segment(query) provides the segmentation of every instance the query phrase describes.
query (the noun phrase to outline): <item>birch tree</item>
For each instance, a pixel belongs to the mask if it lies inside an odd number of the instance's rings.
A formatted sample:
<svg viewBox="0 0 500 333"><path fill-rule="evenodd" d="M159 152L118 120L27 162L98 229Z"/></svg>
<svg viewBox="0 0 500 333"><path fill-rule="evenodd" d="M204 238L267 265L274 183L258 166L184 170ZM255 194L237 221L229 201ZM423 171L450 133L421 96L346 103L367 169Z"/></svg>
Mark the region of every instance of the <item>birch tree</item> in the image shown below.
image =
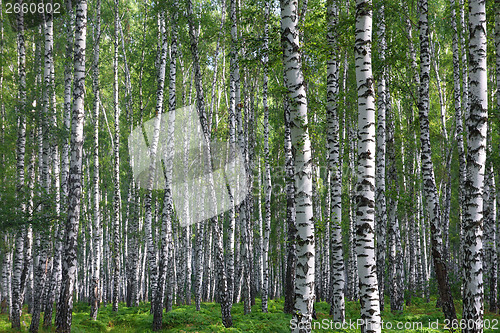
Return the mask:
<svg viewBox="0 0 500 333"><path fill-rule="evenodd" d="M165 23L164 12L160 12L159 17L159 22L160 34L159 41L160 45L159 56L158 81L156 99L156 116L153 125L153 134L149 148L150 154L150 161L148 178L146 186L145 204L145 228L147 240L147 258L149 266L150 276L151 300L155 300L156 296L157 278L156 255L156 251L153 239L153 234L152 225L153 221L152 206L152 196L153 182L157 171L156 158L157 153L164 97L164 90L167 55L168 44L163 37L166 34L165 29ZM154 313L154 307L156 302L151 301L151 313Z"/></svg>
<svg viewBox="0 0 500 333"><path fill-rule="evenodd" d="M355 54L356 76L358 95L358 156L356 194L356 242L357 264L359 276L361 311L361 317L364 321L361 330L366 333L381 332L381 323L375 251L374 209L375 189L375 99L371 60L372 26L372 0L356 0L355 48Z"/></svg>
<svg viewBox="0 0 500 333"><path fill-rule="evenodd" d="M483 199L486 153L486 143L488 112L486 45L486 4L484 0L471 0L469 4L469 30L470 34L469 47L469 81L470 105L469 116L467 120L468 135L467 142L468 146L467 153L467 179L465 185L464 220L464 233L465 237L464 252L464 271L465 275L463 317L467 321L473 321L478 324L466 328L463 332L470 333L483 332L483 326L477 322L483 319L484 312L483 299Z"/></svg>
<svg viewBox="0 0 500 333"><path fill-rule="evenodd" d="M93 227L93 245L94 265L92 269L93 274L90 294L91 300L90 317L96 321L101 297L100 285L101 257L101 224L99 176L99 127L100 105L99 71L100 49L101 22L101 1L97 0L96 5L93 40L94 44L93 65L93 91L94 97L93 114L94 122L93 137L94 141L93 154L94 165L93 182Z"/></svg>
<svg viewBox="0 0 500 333"><path fill-rule="evenodd" d="M114 46L113 69L114 76L113 95L114 117L114 123L115 135L113 149L113 179L114 183L113 214L113 294L112 305L113 311L118 311L120 271L120 252L120 233L121 215L120 210L121 204L120 181L120 157L119 153L120 143L120 114L118 84L118 53L119 15L119 0L115 0L114 17Z"/></svg>
<svg viewBox="0 0 500 333"><path fill-rule="evenodd" d="M271 225L271 183L269 141L269 113L267 95L268 97L268 53L269 49L268 45L269 41L268 39L269 27L268 21L269 17L269 3L266 1L265 8L264 44L263 49L264 53L263 58L263 93L264 121L264 196L265 200L264 209L264 225L263 229L264 233L262 236L263 240L263 255L262 259L263 271L262 296L262 312L268 312L269 271L269 240Z"/></svg>
<svg viewBox="0 0 500 333"><path fill-rule="evenodd" d="M344 322L345 318L345 305L344 294L345 276L343 256L341 223L342 217L341 186L342 186L340 156L339 151L339 118L338 113L339 75L339 64L337 50L337 34L336 34L338 15L338 4L336 0L329 0L327 3L327 15L328 29L327 38L329 45L329 59L327 63L327 97L328 147L329 155L330 197L331 215L327 217L331 226L331 283L332 291L330 312L333 314L333 320L340 322Z"/></svg>
<svg viewBox="0 0 500 333"><path fill-rule="evenodd" d="M445 260L443 253L443 246L442 233L440 224L441 218L438 195L436 185L432 160L432 152L430 143L429 120L428 116L429 112L429 96L430 62L428 13L428 7L427 0L419 0L419 9L420 15L419 20L420 42L420 76L419 99L418 103L420 127L421 155L421 163L423 182L423 188L426 205L430 216L432 254L434 267L438 284L439 293L444 314L449 321L456 319L456 313L448 280L448 273Z"/></svg>
<svg viewBox="0 0 500 333"><path fill-rule="evenodd" d="M26 206L24 199L25 171L24 173L25 163L26 137L26 56L24 29L24 18L22 12L16 15L18 29L17 36L18 64L18 86L17 123L16 164L17 177L16 190L17 199L20 201L19 210L16 212L18 216L23 216L26 210ZM13 329L20 329L20 320L22 309L22 295L24 291L24 286L21 280L21 275L24 268L24 242L25 228L19 228L15 240L15 246L13 262L12 283L12 300L11 325Z"/></svg>
<svg viewBox="0 0 500 333"><path fill-rule="evenodd" d="M290 104L290 123L292 148L295 152L294 159L295 198L297 237L297 265L295 275L295 289L294 318L297 325L292 328L292 332L302 332L301 327L311 326L314 299L315 253L315 243L313 219L312 191L311 146L309 136L307 110L307 97L302 69L302 63L299 44L298 21L298 0L282 0L281 5L281 24L282 42L287 92Z"/></svg>
<svg viewBox="0 0 500 333"><path fill-rule="evenodd" d="M73 111L72 115L71 138L71 153L70 166L68 180L68 213L65 231L65 243L63 258L62 289L57 306L56 321L56 332L66 332L70 331L71 327L73 303L73 293L75 285L77 262L77 239L80 216L80 203L82 187L82 162L83 140L85 68L86 32L87 20L87 4L86 0L79 0L76 4L76 17L74 59Z"/></svg>
<svg viewBox="0 0 500 333"><path fill-rule="evenodd" d="M378 14L377 34L379 45L379 56L382 67L378 79L377 122L376 155L376 211L375 222L377 241L376 258L377 256L377 278L379 291L380 311L384 310L385 263L387 218L385 189L386 174L385 165L386 143L386 126L385 121L387 104L386 85L386 58L385 54L386 48L386 35L385 12L384 2L380 1L377 14Z"/></svg>

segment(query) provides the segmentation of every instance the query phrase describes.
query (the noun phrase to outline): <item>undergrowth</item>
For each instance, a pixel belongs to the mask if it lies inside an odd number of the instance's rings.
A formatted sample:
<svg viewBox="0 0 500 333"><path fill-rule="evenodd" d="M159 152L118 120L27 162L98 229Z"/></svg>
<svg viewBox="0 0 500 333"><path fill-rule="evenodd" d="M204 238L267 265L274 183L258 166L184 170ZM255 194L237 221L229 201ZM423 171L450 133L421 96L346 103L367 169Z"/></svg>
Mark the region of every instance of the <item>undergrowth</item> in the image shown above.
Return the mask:
<svg viewBox="0 0 500 333"><path fill-rule="evenodd" d="M233 305L232 313L233 317L233 328L227 328L223 327L220 316L220 305L213 303L203 303L200 311L195 311L195 305L185 305L175 306L173 310L163 315L163 332L267 332L271 333L290 332L290 322L292 315L283 313L283 300L270 300L268 304L269 313L261 313L261 299L257 299L250 314L243 315L243 303ZM149 303L142 303L137 307L130 307L120 304L118 312L113 312L110 305L100 308L97 321L89 320L89 305L84 303L78 303L74 305L73 314L72 332L78 333L109 332L127 333L132 332L151 332L153 317L149 312ZM395 314L391 313L389 304L386 304L382 317L384 324L383 332L410 332L419 333L444 332L444 317L440 309L435 307L435 298L428 303L421 299L414 297L412 306L405 306L403 313ZM330 322L329 305L325 302L317 302L315 306L317 320L313 320L313 332L361 332L355 326L359 318L360 302L346 302L346 322L345 329L335 330L335 324ZM486 311L485 318L492 323L497 322L497 329L485 329L485 333L500 332L500 316ZM10 323L6 314L0 314L0 332L19 332L10 328ZM21 332L27 332L32 318L24 307L21 322ZM55 332L54 326L49 329L43 328L40 322L40 332ZM461 301L456 301L457 312L461 313L462 306Z"/></svg>

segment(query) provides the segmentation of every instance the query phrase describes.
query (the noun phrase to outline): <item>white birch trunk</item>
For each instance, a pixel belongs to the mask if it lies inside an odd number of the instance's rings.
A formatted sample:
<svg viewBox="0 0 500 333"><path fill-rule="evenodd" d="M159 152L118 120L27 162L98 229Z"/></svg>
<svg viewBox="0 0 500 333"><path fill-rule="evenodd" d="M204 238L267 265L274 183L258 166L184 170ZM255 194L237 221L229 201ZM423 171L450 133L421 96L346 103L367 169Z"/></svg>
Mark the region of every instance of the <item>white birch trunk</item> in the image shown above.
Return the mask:
<svg viewBox="0 0 500 333"><path fill-rule="evenodd" d="M469 4L469 29L470 33L469 50L469 59L470 105L469 116L467 120L468 133L467 166L467 180L465 184L464 220L465 250L464 272L465 276L463 314L464 319L476 322L483 319L484 312L483 295L483 198L486 152L486 143L488 111L486 44L486 4L484 0L471 0ZM468 327L463 332L470 333L483 332L483 325L479 324Z"/></svg>
<svg viewBox="0 0 500 333"><path fill-rule="evenodd" d="M70 331L71 327L73 300L73 294L76 276L77 260L77 242L78 228L80 217L80 202L82 187L81 177L82 173L83 130L84 114L85 57L86 39L87 13L87 4L86 0L79 0L76 4L76 20L75 37L74 70L73 113L72 117L71 138L71 156L68 183L68 216L66 225L65 240L64 244L62 284L61 292L57 306L56 323L57 331Z"/></svg>
<svg viewBox="0 0 500 333"><path fill-rule="evenodd" d="M327 216L331 230L331 285L332 291L330 312L333 316L333 320L339 322L344 322L345 318L345 311L344 288L345 283L342 241L342 231L341 227L342 215L341 189L342 185L340 156L339 137L338 95L339 91L339 64L337 50L337 23L339 12L337 0L331 0L327 2L328 28L327 38L329 45L329 59L327 63L327 118L328 130L327 145L329 156L328 166L329 172L330 194L330 215Z"/></svg>
<svg viewBox="0 0 500 333"><path fill-rule="evenodd" d="M449 284L446 264L443 252L443 244L441 227L440 223L441 219L441 214L433 167L430 141L429 120L428 116L430 107L429 96L430 64L429 39L429 34L427 0L419 0L419 8L420 16L419 20L420 36L420 78L419 99L418 106L419 110L421 153L421 164L424 187L423 187L427 211L430 215L432 254L439 292L445 317L450 321L456 319L456 314Z"/></svg>
<svg viewBox="0 0 500 333"><path fill-rule="evenodd" d="M315 241L313 219L312 194L311 144L309 137L307 114L307 100L299 44L298 21L298 2L294 0L282 0L281 5L281 22L282 40L285 74L285 81L290 102L290 123L292 148L295 152L294 159L294 173L296 193L295 194L297 237L297 265L295 275L295 296L294 313L295 327L292 326L292 332L307 332L311 329L302 329L311 325L315 295L314 279L315 275Z"/></svg>
<svg viewBox="0 0 500 333"><path fill-rule="evenodd" d="M118 79L118 55L119 13L119 0L115 0L114 17L114 56L113 60L114 76L113 95L114 117L114 123L115 135L113 149L113 180L114 186L113 209L113 243L112 249L113 282L113 291L112 308L114 312L118 311L119 292L120 270L119 257L120 259L120 232L119 232L121 221L120 207L121 205L120 180L120 158L119 154L120 142L120 115L121 111L119 106Z"/></svg>
<svg viewBox="0 0 500 333"><path fill-rule="evenodd" d="M92 279L90 304L91 302L90 316L92 320L96 321L101 298L100 282L101 266L101 227L100 196L99 181L100 183L99 162L99 136L100 98L99 75L100 47L101 23L101 1L97 0L96 5L96 11L95 15L93 40L94 44L93 65L93 91L94 95L93 116L94 120L93 141L94 139L93 156L94 166L92 190L93 196L93 236L93 245L94 265L92 269L93 274Z"/></svg>
<svg viewBox="0 0 500 333"><path fill-rule="evenodd" d="M358 156L357 171L358 177L356 185L356 242L357 264L359 276L361 310L361 318L365 321L360 330L367 333L381 332L381 323L375 251L374 209L375 203L375 153L376 149L375 142L375 97L371 61L372 25L372 0L356 0L356 32L355 51L356 77L358 92Z"/></svg>

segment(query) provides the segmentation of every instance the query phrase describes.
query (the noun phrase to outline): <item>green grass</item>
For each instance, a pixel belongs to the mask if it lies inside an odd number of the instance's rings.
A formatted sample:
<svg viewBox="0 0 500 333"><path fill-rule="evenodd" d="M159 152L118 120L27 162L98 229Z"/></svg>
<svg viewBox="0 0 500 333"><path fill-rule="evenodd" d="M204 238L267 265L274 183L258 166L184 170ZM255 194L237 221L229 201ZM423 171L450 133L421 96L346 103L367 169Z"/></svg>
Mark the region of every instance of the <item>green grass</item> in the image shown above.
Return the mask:
<svg viewBox="0 0 500 333"><path fill-rule="evenodd" d="M283 313L283 300L270 300L269 305L269 313L264 313L260 311L261 302L258 298L249 315L243 315L243 304L235 304L232 311L233 319L233 328L224 328L220 318L220 305L213 303L203 303L200 311L195 311L195 305L176 306L172 311L164 315L162 332L268 332L273 333L290 332L290 321L292 316ZM142 304L138 307L127 308L121 303L118 312L112 312L111 306L101 307L97 321L89 320L89 306L83 303L79 303L74 306L72 332L117 332L121 333L136 332L151 332L153 316L149 314L149 304ZM435 307L435 299L428 303L416 297L412 306L406 307L402 314L391 314L388 303L382 315L383 320L392 324L393 330L384 329L383 332L413 332L418 333L443 332L444 318L440 309ZM313 321L317 328L313 332L333 332L329 329L321 329L321 323L330 325L329 306L326 302L318 302L315 306L318 320ZM360 318L358 302L346 302L346 320L354 323ZM17 332L9 328L11 327L6 314L0 314L0 332ZM496 320L498 329L485 330L486 333L500 332L500 316L487 312L484 319ZM27 332L31 319L25 307L21 321L22 332ZM406 327L410 327L416 323L422 323L421 329L397 329L397 322L406 323ZM348 328L337 332L360 332L360 330ZM456 305L457 311L461 313L461 302L457 300ZM54 332L54 329L45 329L41 328L39 332ZM436 330L430 323L434 324L439 321L439 326Z"/></svg>

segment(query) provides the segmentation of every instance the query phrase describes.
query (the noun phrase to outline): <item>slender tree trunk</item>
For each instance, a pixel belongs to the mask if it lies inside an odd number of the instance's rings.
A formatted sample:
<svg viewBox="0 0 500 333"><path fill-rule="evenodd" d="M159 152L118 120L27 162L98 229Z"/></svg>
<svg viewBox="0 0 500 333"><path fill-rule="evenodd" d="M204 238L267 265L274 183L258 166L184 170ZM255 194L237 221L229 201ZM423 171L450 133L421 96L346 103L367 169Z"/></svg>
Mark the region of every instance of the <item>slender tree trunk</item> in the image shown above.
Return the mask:
<svg viewBox="0 0 500 333"><path fill-rule="evenodd" d="M327 4L327 13L328 29L327 38L329 45L329 59L327 63L327 116L328 130L327 145L329 157L328 166L329 171L330 195L331 200L330 205L330 214L327 218L329 222L331 230L331 283L332 291L330 312L333 316L333 320L339 322L344 322L345 318L345 305L344 294L345 276L342 242L342 230L341 226L342 216L341 188L342 186L339 139L339 118L338 114L339 74L339 64L337 50L337 36L338 4L336 0L329 0Z"/></svg>
<svg viewBox="0 0 500 333"><path fill-rule="evenodd" d="M297 265L295 275L295 292L294 315L293 319L296 325L291 327L293 332L303 332L300 327L309 326L312 320L315 286L314 288L315 266L315 243L313 219L312 194L311 144L309 137L307 114L307 100L299 44L298 21L298 2L294 0L282 0L281 5L281 22L282 42L285 72L285 81L290 102L290 121L292 149L295 153L294 158L294 175L296 192L295 201L296 206L297 246Z"/></svg>
<svg viewBox="0 0 500 333"><path fill-rule="evenodd" d="M207 149L206 154L210 157L210 136L208 130L202 84L201 72L199 60L198 45L198 36L195 30L193 8L192 0L188 0L188 14L187 12L190 40L190 46L193 59L193 65L195 80L195 84L197 96L197 107L201 125ZM216 266L218 285L219 299L221 303L222 322L225 327L232 327L231 309L232 305L227 283L227 278L224 266L223 243L222 227L218 217L213 217L211 221L214 228L216 256ZM215 207L215 196L211 172L207 172L209 175L209 196L212 200L212 207ZM207 163L206 167L208 171L212 168L211 163Z"/></svg>
<svg viewBox="0 0 500 333"><path fill-rule="evenodd" d="M427 4L427 0L419 0L420 16L419 22L420 34L420 55L421 59L420 68L420 78L419 99L418 103L421 135L420 137L422 149L421 155L422 163L421 163L424 186L424 192L427 209L430 215L432 254L439 292L442 303L443 312L448 320L456 319L456 313L448 280L448 274L445 259L443 253L443 242L440 221L441 215L431 156L432 156L430 142L429 121L428 117L429 111L429 90L430 68L429 34Z"/></svg>
<svg viewBox="0 0 500 333"><path fill-rule="evenodd" d="M286 210L287 232L286 261L285 288L285 296L284 313L293 313L295 300L295 276L297 260L297 246L296 242L297 232L296 220L295 197L294 172L294 168L292 150L290 116L290 105L288 96L284 95L283 104L285 128L284 150L285 152L285 172L286 194L287 209ZM269 223L271 218L269 210ZM271 188L270 180L269 182L269 188ZM269 208L270 210L270 201Z"/></svg>
<svg viewBox="0 0 500 333"><path fill-rule="evenodd" d="M265 10L264 43L263 48L264 53L263 90L264 124L264 202L264 222L262 240L263 238L262 249L263 283L262 284L262 312L268 312L269 282L269 268L270 264L269 257L269 245L271 214L271 183L269 141L269 120L268 97L268 53L269 49L268 45L269 41L269 26L268 22L269 16L269 3L266 1ZM285 297L285 309L287 302L287 297Z"/></svg>
<svg viewBox="0 0 500 333"><path fill-rule="evenodd" d="M159 21L160 25L160 38L159 42L161 46L159 57L160 60L158 74L158 81L156 107L156 117L153 126L153 136L150 140L150 160L148 180L146 185L145 208L145 228L147 240L147 255L150 273L151 299L151 307L150 312L154 313L156 294L157 281L156 250L153 239L153 232L152 225L153 221L152 206L152 196L153 182L156 176L157 168L156 155L157 155L163 105L165 76L167 56L167 50L168 44L166 38L164 12L161 12Z"/></svg>
<svg viewBox="0 0 500 333"><path fill-rule="evenodd" d="M230 0L231 35L230 68L230 98L228 126L229 128L229 141L232 152L236 147L236 118L239 113L241 108L240 85L239 60L238 58L239 48L238 44L237 15L236 0ZM229 298L233 301L235 290L235 247L236 209L234 206L234 199L232 195L230 198L232 208L229 212L229 225L227 247L227 281L229 294Z"/></svg>
<svg viewBox="0 0 500 333"><path fill-rule="evenodd" d="M380 0L378 11L378 16L377 34L379 45L379 56L382 67L378 79L377 123L376 156L376 215L375 220L377 244L377 278L379 291L380 311L384 311L385 262L386 238L387 218L385 188L386 172L385 168L386 140L386 126L385 121L387 104L386 85L386 62L385 58L386 44L386 35L385 12L384 2Z"/></svg>
<svg viewBox="0 0 500 333"><path fill-rule="evenodd" d="M114 10L115 14L114 21L114 56L113 60L114 76L113 96L114 112L114 118L115 136L113 149L114 153L113 179L114 183L113 216L113 255L113 292L112 307L113 311L118 311L120 271L120 265L119 261L120 255L120 231L121 217L120 208L121 204L120 181L120 158L119 154L120 140L120 111L118 96L118 52L119 16L119 0L115 0L115 6Z"/></svg>
<svg viewBox="0 0 500 333"><path fill-rule="evenodd" d="M53 248L53 253L51 278L48 278L46 286L47 290L47 295L45 300L44 319L44 326L49 327L52 325L52 317L54 302L56 299L56 295L59 291L60 287L62 269L61 265L62 255L62 244L64 232L64 224L59 222L61 209L61 197L60 160L58 142L56 132L58 127L57 118L56 101L54 60L52 59L50 71L50 100L51 106L50 113L50 130L52 161L52 172L55 210L54 213L57 219L54 232Z"/></svg>
<svg viewBox="0 0 500 333"><path fill-rule="evenodd" d="M486 150L486 143L488 111L486 60L486 5L484 0L471 0L469 4L469 29L470 33L469 54L470 108L467 123L468 130L467 169L468 178L465 184L464 221L465 231L465 256L464 269L465 275L464 298L464 305L463 319L476 322L483 319L484 312L483 299L483 247L482 243L483 233L483 198ZM471 327L467 327L463 332L470 333L483 332L482 323Z"/></svg>
<svg viewBox="0 0 500 333"><path fill-rule="evenodd" d="M375 186L375 148L375 96L374 92L371 59L372 27L372 0L356 0L356 34L355 51L356 77L358 89L358 172L356 200L357 209L356 214L356 250L357 254L359 278L361 310L361 317L365 322L362 326L361 331L366 333L381 332L381 323L375 252L374 212Z"/></svg>
<svg viewBox="0 0 500 333"><path fill-rule="evenodd" d="M459 164L459 202L464 203L465 190L464 188L466 180L466 158L464 146L463 129L463 121L462 114L463 110L462 105L462 99L460 89L460 52L461 48L458 42L458 31L456 19L455 0L450 0L451 12L451 17L453 32L452 46L453 50L453 70L454 92L454 97L456 136L458 154ZM460 203L458 215L459 219L458 224L461 230L463 223L463 207ZM464 84L464 95L466 87ZM458 259L461 260L461 255Z"/></svg>
<svg viewBox="0 0 500 333"><path fill-rule="evenodd" d="M166 150L167 154L164 161L165 168L163 169L165 179L164 206L162 216L162 232L160 254L160 259L158 281L156 295L153 315L153 331L161 330L162 325L163 309L165 290L165 282L166 278L169 253L171 250L169 245L172 241L171 237L173 210L172 185L173 152L174 146L175 103L175 83L176 71L175 67L176 55L176 49L171 62L170 73L170 81L169 104L167 144ZM168 44L167 34L163 30L163 45ZM187 274L187 279L191 279L190 274ZM162 13L162 20L164 20L164 13ZM186 265L190 265L190 261L185 261L189 263ZM176 38L176 31L173 37ZM188 251L188 256L192 255ZM185 236L190 237L188 233ZM186 229L190 228L189 224Z"/></svg>
<svg viewBox="0 0 500 333"><path fill-rule="evenodd" d="M99 181L100 183L99 162L99 134L100 98L99 75L100 47L101 23L101 1L97 0L94 24L94 30L93 39L94 43L93 66L93 91L94 95L93 116L94 123L93 138L94 142L93 153L94 166L93 179L93 225L93 243L94 247L93 251L94 261L94 265L92 268L93 275L92 277L90 305L90 318L96 321L101 298L100 282L101 260L101 229L100 194Z"/></svg>
<svg viewBox="0 0 500 333"><path fill-rule="evenodd" d="M18 59L18 93L17 118L18 122L17 131L16 158L17 162L16 168L17 172L16 194L19 201L19 209L16 214L21 217L26 213L26 206L24 196L25 175L24 168L25 164L26 134L26 59L24 33L24 18L21 13L17 15L17 26L18 30L17 37ZM12 300L11 325L13 329L20 329L20 319L22 311L22 305L24 286L21 282L21 275L24 268L24 244L25 228L21 228L16 234L12 278Z"/></svg>
<svg viewBox="0 0 500 333"><path fill-rule="evenodd" d="M73 113L71 131L71 157L68 181L68 213L65 236L65 248L63 256L63 268L61 293L57 307L56 322L57 332L69 332L71 328L73 301L73 294L75 283L77 263L77 242L78 228L80 217L80 202L82 187L81 179L82 175L83 126L84 116L85 55L86 41L87 11L87 4L86 0L79 0L76 4L76 20L75 37L74 70Z"/></svg>
<svg viewBox="0 0 500 333"><path fill-rule="evenodd" d="M403 262L403 255L401 245L401 235L398 216L397 214L399 201L400 191L397 174L394 133L394 123L391 110L387 114L387 151L389 166L389 174L388 178L389 188L393 195L389 199L389 249L389 258L388 263L389 265L390 305L392 313L399 313L403 312L404 296L403 275L404 271ZM404 152L400 155L404 156Z"/></svg>

